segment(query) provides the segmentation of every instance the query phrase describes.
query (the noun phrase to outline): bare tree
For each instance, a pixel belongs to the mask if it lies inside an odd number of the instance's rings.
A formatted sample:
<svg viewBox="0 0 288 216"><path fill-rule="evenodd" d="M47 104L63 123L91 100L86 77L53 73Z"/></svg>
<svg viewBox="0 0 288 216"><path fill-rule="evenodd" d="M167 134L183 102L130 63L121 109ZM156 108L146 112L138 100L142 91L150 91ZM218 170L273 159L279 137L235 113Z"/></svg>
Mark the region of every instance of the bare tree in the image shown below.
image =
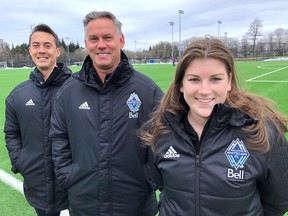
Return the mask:
<svg viewBox="0 0 288 216"><path fill-rule="evenodd" d="M282 28L278 28L274 31L275 41L278 46L277 48L278 50L278 55L281 55L282 57L283 53L283 48L282 50L283 41L285 34L285 30Z"/></svg>
<svg viewBox="0 0 288 216"><path fill-rule="evenodd" d="M250 36L250 37L253 42L253 57L255 54L255 50L257 37L260 36L261 36L261 30L263 29L261 29L263 25L262 24L263 21L259 18L255 18L250 24L249 31L248 29L247 35Z"/></svg>
<svg viewBox="0 0 288 216"><path fill-rule="evenodd" d="M240 48L238 38L228 38L226 39L225 37L226 43L227 45L234 55L235 56L237 57L239 50L239 46Z"/></svg>
<svg viewBox="0 0 288 216"><path fill-rule="evenodd" d="M243 54L243 55L246 59L248 52L248 46L249 46L248 42L248 38L245 36L244 36L241 41L241 50Z"/></svg>
<svg viewBox="0 0 288 216"><path fill-rule="evenodd" d="M275 43L273 39L274 35L270 33L268 36L267 40L268 46L269 56L275 56L274 50L275 44Z"/></svg>

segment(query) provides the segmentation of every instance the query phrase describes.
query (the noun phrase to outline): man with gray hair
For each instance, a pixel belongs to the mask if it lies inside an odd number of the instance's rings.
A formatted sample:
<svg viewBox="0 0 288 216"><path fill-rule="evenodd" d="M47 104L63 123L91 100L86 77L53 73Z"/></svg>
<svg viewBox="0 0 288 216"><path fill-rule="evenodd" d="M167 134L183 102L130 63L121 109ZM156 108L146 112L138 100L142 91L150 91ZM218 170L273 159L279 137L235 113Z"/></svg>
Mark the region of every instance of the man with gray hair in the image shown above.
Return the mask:
<svg viewBox="0 0 288 216"><path fill-rule="evenodd" d="M59 91L51 121L50 137L52 141L52 153L56 175L60 186L68 191L69 205L69 212L71 216L106 216L110 215L125 216L154 216L157 212L157 204L155 194L149 186L145 176L143 167L146 159L147 149L142 146L137 135L138 128L148 119L149 115L158 105L163 94L159 87L149 78L135 70L129 63L128 59L122 50L125 44L125 39L121 29L122 25L112 13L104 11L100 12L92 11L84 18L85 46L88 54L80 71L74 74Z"/></svg>

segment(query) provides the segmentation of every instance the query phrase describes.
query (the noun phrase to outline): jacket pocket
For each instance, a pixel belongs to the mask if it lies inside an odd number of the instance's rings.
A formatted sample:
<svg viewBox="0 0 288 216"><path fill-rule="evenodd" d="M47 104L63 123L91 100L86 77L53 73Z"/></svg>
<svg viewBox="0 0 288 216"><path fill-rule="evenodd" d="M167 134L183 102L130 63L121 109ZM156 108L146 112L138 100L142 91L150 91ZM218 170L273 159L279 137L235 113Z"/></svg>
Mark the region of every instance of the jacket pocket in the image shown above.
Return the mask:
<svg viewBox="0 0 288 216"><path fill-rule="evenodd" d="M22 160L23 156L23 152L21 149L18 157L15 163L16 164L12 164L12 172L17 173L19 172L22 176L24 171L22 166L23 166Z"/></svg>
<svg viewBox="0 0 288 216"><path fill-rule="evenodd" d="M78 164L74 163L68 168L68 171L65 178L65 176L63 176L62 181L59 181L59 185L63 188L65 189L69 189L71 187L76 183L83 180L84 179L88 176L91 175L91 172L96 172L91 169L87 169L79 168Z"/></svg>
<svg viewBox="0 0 288 216"><path fill-rule="evenodd" d="M58 183L61 188L68 189L71 185L71 176L79 169L77 165L72 163L69 167L65 167L60 170L59 169L56 173ZM65 171L66 170L68 171Z"/></svg>
<svg viewBox="0 0 288 216"><path fill-rule="evenodd" d="M169 212L166 211L165 204L163 201L164 200L160 200L158 204L159 216L170 216ZM173 216L175 216L174 214Z"/></svg>

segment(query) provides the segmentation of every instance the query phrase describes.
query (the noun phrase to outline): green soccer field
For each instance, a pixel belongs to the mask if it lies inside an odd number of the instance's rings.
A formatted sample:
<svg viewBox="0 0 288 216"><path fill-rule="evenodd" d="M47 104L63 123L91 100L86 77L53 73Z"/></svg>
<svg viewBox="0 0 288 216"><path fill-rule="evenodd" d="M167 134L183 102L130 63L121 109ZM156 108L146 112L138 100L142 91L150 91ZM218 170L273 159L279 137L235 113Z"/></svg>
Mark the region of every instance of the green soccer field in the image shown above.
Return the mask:
<svg viewBox="0 0 288 216"><path fill-rule="evenodd" d="M244 89L269 98L274 100L279 110L288 115L288 90L288 61L271 61L269 62L237 62L236 67L241 85ZM24 69L4 69L0 70L0 130L2 131L0 134L0 169L7 172L20 180L22 180L21 176L12 174L10 170L10 162L5 145L3 129L4 129L5 105L4 101L8 94L16 85L25 80L27 80L32 69L30 68L26 68ZM0 215L11 216L32 216L36 215L33 208L28 205L22 194L0 181ZM171 65L173 64L143 64L141 65L134 65L135 69L149 76L162 88L165 93L174 76L176 68ZM78 71L80 67L70 67L74 72ZM288 216L288 212L284 215Z"/></svg>

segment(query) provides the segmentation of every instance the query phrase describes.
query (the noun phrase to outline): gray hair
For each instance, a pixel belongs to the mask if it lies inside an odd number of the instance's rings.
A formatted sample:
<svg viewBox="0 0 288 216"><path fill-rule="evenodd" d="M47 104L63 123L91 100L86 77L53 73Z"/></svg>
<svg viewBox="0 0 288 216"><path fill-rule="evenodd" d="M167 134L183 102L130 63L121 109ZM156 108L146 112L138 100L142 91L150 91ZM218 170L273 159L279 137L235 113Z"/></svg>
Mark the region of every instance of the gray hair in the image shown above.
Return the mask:
<svg viewBox="0 0 288 216"><path fill-rule="evenodd" d="M110 19L114 22L116 29L120 37L122 34L122 23L118 20L117 19L111 12L105 11L92 11L86 15L83 21L84 27L84 31L85 35L86 33L87 26L89 22L95 19L101 18L105 18Z"/></svg>

